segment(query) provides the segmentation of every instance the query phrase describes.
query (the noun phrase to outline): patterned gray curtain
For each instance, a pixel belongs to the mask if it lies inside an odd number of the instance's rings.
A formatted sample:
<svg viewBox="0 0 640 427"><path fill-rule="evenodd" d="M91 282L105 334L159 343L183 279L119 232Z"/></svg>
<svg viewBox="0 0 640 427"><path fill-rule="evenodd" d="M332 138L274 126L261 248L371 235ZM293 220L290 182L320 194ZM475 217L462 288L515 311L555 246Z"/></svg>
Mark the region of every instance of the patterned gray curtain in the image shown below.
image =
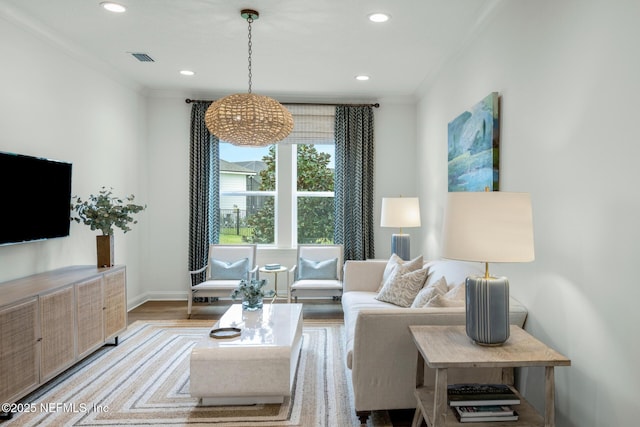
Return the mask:
<svg viewBox="0 0 640 427"><path fill-rule="evenodd" d="M335 221L334 242L344 245L344 260L362 260L374 258L373 199L374 159L374 123L373 106L337 106L335 120Z"/></svg>
<svg viewBox="0 0 640 427"><path fill-rule="evenodd" d="M219 180L219 143L218 138L210 134L205 124L204 115L211 102L197 102L192 105L191 116L190 149L190 210L189 233L189 270L196 270L206 265L209 244L218 242L219 228Z"/></svg>

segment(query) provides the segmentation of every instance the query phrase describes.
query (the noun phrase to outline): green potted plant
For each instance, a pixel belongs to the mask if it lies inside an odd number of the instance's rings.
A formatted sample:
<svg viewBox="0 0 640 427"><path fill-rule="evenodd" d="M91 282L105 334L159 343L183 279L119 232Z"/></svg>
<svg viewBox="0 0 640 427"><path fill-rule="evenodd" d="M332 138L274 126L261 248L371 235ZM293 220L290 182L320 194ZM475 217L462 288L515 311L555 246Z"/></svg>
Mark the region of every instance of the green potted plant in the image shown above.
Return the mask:
<svg viewBox="0 0 640 427"><path fill-rule="evenodd" d="M131 230L129 224L136 224L137 220L132 216L146 209L146 205L137 205L133 203L135 195L131 195L124 198L114 196L111 188L102 187L97 195L92 194L86 200L73 195L71 206L71 210L75 212L76 216L72 216L71 220L90 226L91 230L100 230L103 235L96 236L98 261L97 262L98 267L107 267L113 265L114 254L113 235L114 227L120 228L125 233Z"/></svg>
<svg viewBox="0 0 640 427"><path fill-rule="evenodd" d="M253 279L249 282L246 280L241 280L239 284L231 294L231 298L235 300L239 297L242 297L242 308L249 311L260 310L263 306L263 299L265 296L269 297L275 295L273 290L266 291L263 289L267 282L263 279L261 280Z"/></svg>

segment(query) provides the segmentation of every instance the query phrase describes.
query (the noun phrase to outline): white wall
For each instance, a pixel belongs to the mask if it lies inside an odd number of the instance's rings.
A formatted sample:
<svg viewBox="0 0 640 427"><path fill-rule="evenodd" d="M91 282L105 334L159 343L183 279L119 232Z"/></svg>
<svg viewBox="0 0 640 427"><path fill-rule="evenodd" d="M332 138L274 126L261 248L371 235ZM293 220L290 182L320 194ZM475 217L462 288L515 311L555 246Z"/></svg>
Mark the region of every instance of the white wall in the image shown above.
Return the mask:
<svg viewBox="0 0 640 427"><path fill-rule="evenodd" d="M153 209L149 209L150 229L154 231L148 236L146 244L148 257L145 265L144 292L134 296L136 305L148 299L185 299L185 307L188 287L189 180L189 164L190 106L184 102L186 96L165 97L167 98L153 97L147 99L149 131L149 196Z"/></svg>
<svg viewBox="0 0 640 427"><path fill-rule="evenodd" d="M145 203L146 181L146 146L145 109L143 99L132 87L124 85L90 68L79 58L69 54L37 33L18 26L0 16L0 116L0 150L69 161L73 164L72 193L85 197L105 186L113 187L118 195L135 194L138 201ZM64 266L96 263L95 233L85 225L72 223L69 237L0 247L0 282ZM146 211L139 215L140 223L125 235L118 229L115 234L115 263L128 265L128 293L140 293L141 254L142 240L145 235Z"/></svg>
<svg viewBox="0 0 640 427"><path fill-rule="evenodd" d="M504 191L526 191L532 194L537 261L525 264L491 266L492 273L509 276L512 294L530 310L525 329L572 359L572 367L556 369L558 427L636 426L637 386L640 382L640 340L635 328L640 322L638 303L640 291L634 280L637 273L634 259L640 252L640 199L638 161L640 150L637 129L640 93L640 57L638 53L640 2L620 0L543 0L534 2L502 1L492 18L462 52L449 62L422 97L418 107L418 153L420 185L419 195L428 209L421 237L425 251L431 257L439 256L441 222L446 186L447 122L491 92L498 91L502 95L500 188ZM542 371L531 369L520 380L527 396L542 407Z"/></svg>
<svg viewBox="0 0 640 427"><path fill-rule="evenodd" d="M420 167L420 163L416 161L416 108L415 103L399 102L382 98L380 108L376 110L375 123L375 179L374 188L375 194L374 203L375 249L376 258L389 258L391 254L391 234L400 232L397 228L380 228L381 201L383 197L416 197L418 188L417 171ZM403 228L403 233L409 234L411 239L411 255L416 256L422 253L421 242L419 238L420 228ZM421 214L425 208L424 200L420 200Z"/></svg>

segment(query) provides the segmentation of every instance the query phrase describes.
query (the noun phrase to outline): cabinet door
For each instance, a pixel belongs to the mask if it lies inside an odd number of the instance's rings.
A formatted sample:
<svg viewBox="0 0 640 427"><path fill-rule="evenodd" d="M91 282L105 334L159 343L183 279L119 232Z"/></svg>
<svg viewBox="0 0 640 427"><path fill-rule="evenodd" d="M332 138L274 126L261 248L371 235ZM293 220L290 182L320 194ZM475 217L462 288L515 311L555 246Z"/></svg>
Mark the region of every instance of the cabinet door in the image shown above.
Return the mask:
<svg viewBox="0 0 640 427"><path fill-rule="evenodd" d="M103 326L103 301L102 278L98 277L78 284L76 285L78 346L78 355L81 357L104 343Z"/></svg>
<svg viewBox="0 0 640 427"><path fill-rule="evenodd" d="M105 312L104 310L105 339L110 339L126 329L127 323L126 296L126 270L122 269L112 273L108 273L104 275L104 292Z"/></svg>
<svg viewBox="0 0 640 427"><path fill-rule="evenodd" d="M74 363L76 353L74 328L75 320L74 286L68 286L54 292L40 296L41 346L41 381L44 382Z"/></svg>
<svg viewBox="0 0 640 427"><path fill-rule="evenodd" d="M13 401L30 389L35 388L39 382L38 355L37 341L38 337L38 320L37 315L38 301L36 296L25 301L0 308L0 402L9 403Z"/></svg>

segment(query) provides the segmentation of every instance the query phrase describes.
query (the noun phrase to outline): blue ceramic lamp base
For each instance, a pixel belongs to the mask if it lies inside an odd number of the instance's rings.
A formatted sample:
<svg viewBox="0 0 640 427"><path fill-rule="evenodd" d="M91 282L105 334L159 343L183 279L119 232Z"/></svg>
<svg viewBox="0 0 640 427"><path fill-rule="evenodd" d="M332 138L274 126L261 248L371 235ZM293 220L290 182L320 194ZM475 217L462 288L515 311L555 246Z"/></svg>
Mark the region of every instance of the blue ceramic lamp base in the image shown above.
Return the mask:
<svg viewBox="0 0 640 427"><path fill-rule="evenodd" d="M392 234L391 247L391 252L396 254L403 260L410 260L410 238L409 234Z"/></svg>
<svg viewBox="0 0 640 427"><path fill-rule="evenodd" d="M466 331L468 336L479 345L496 346L503 344L509 337L509 286L507 278L503 277L498 278L468 277L465 282L466 290Z"/></svg>

